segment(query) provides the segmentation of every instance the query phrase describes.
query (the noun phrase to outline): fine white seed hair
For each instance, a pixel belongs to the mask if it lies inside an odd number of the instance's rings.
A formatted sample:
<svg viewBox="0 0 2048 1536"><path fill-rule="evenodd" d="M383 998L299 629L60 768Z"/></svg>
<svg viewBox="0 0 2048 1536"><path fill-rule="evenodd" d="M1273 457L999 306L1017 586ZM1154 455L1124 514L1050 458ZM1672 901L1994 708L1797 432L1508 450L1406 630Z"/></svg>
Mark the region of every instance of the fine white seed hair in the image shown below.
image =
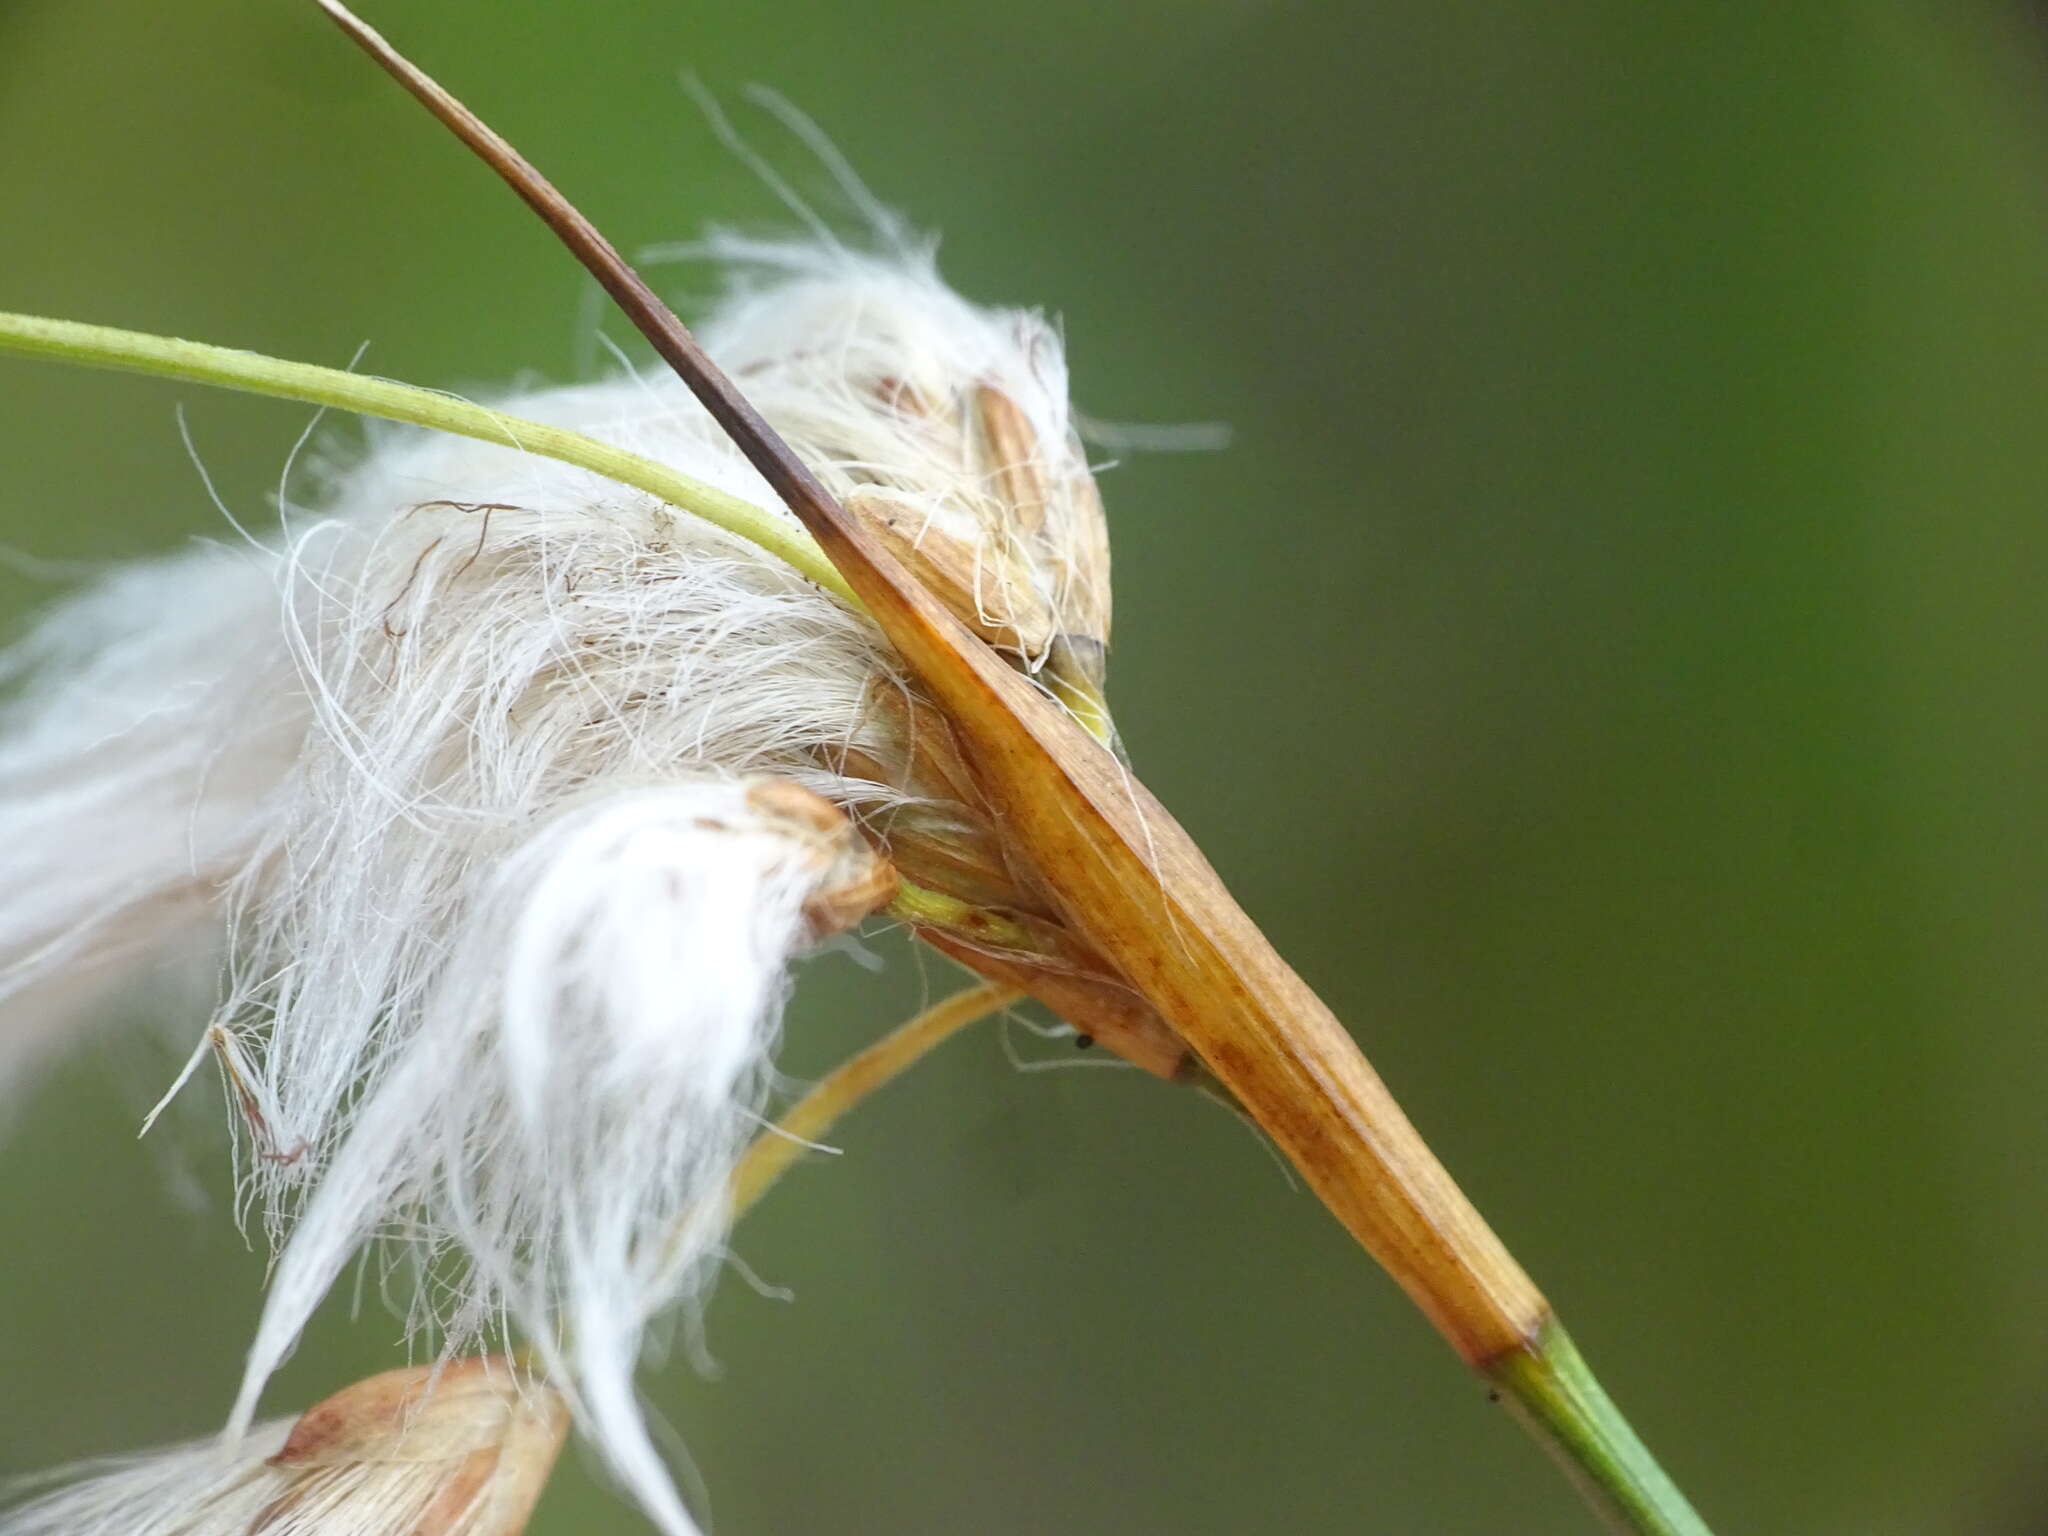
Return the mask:
<svg viewBox="0 0 2048 1536"><path fill-rule="evenodd" d="M717 233L685 252L717 263L729 278L728 300L704 328L707 346L838 499L900 514L921 548L940 541L962 550L972 570L973 602L983 616L1042 614L1008 645L1031 672L1044 663L1050 641L1064 633L1108 640L1110 600L1106 535L1083 447L1074 426L1064 348L1057 328L1038 311L988 311L968 303L939 280L932 250L906 244L887 257ZM1006 431L990 419L991 395L1017 428Z"/></svg>
<svg viewBox="0 0 2048 1536"><path fill-rule="evenodd" d="M306 733L288 661L277 642L273 555L205 544L181 555L116 570L55 609L27 639L0 656L0 680L19 679L23 685L0 713L0 1086L22 1078L120 981L177 945L206 950L221 927L212 898L239 867L258 830L269 793L286 770Z"/></svg>
<svg viewBox="0 0 2048 1536"><path fill-rule="evenodd" d="M350 1256L373 1236L399 1237L407 1261L431 1269L443 1248L458 1262L414 1292L445 1336L460 1346L507 1311L575 1403L607 1460L666 1530L693 1529L644 1428L631 1385L643 1327L652 1310L696 1289L724 1233L727 1179L742 1144L759 1125L788 961L812 933L809 912L820 895L862 883L871 855L842 820L840 838L777 813L770 795L788 787L711 779L606 793L558 813L481 873L424 997L410 1038L379 1071L299 1218L275 1274L232 1427L245 1423L265 1382Z"/></svg>
<svg viewBox="0 0 2048 1536"><path fill-rule="evenodd" d="M214 1439L138 1456L90 1464L55 1475L64 1485L0 1515L0 1536L247 1536L266 1509L285 1491L284 1481L267 1463L283 1446L293 1421L282 1419L258 1425L237 1442Z"/></svg>
<svg viewBox="0 0 2048 1536"><path fill-rule="evenodd" d="M789 961L815 934L806 906L860 876L850 847L759 806L759 780L802 786L871 827L914 796L899 776L841 771L907 761L903 711L880 707L909 686L873 624L755 547L643 494L508 446L381 428L355 462L332 468L316 511L287 508L276 536L116 573L51 618L6 663L37 678L0 726L0 1069L61 1037L97 989L164 944L223 946L222 1000L192 1059L217 1061L239 1126L244 1201L281 1252L233 1424L250 1425L263 1385L352 1254L376 1247L412 1327L453 1350L510 1324L561 1374L582 1428L665 1531L694 1530L643 1427L632 1380L646 1324L660 1307L698 1296L725 1234L724 1183L763 1105ZM880 488L1052 616L1044 629L1107 636L1098 503L1048 494L1026 548L1000 516L1002 485L1085 483L1056 332L1036 315L971 307L943 285L926 253L887 257L720 237L707 248L733 276L728 300L700 327L709 349L837 494ZM675 379L631 375L503 399L507 412L585 431L780 513L768 488ZM1028 425L1026 464L992 462L973 402L992 387ZM1043 646L1018 644L1019 665L1039 665Z"/></svg>

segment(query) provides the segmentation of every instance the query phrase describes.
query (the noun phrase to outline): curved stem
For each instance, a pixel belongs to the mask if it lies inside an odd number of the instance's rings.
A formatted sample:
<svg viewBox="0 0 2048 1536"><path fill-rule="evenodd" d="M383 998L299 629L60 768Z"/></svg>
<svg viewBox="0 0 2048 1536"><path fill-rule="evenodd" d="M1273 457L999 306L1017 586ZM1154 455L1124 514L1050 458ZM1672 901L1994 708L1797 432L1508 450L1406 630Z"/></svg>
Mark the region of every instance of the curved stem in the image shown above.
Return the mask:
<svg viewBox="0 0 2048 1536"><path fill-rule="evenodd" d="M643 491L756 545L857 608L849 587L811 538L788 520L660 464L573 431L525 419L422 388L325 367L191 341L43 317L0 312L0 352L173 379L305 403L452 433L556 459Z"/></svg>
<svg viewBox="0 0 2048 1536"><path fill-rule="evenodd" d="M776 1125L755 1139L736 1167L730 1181L732 1215L735 1220L759 1201L768 1190L846 1111L889 1082L959 1030L1022 997L1018 990L998 984L981 984L962 991L930 1006L877 1042L847 1060L821 1080Z"/></svg>

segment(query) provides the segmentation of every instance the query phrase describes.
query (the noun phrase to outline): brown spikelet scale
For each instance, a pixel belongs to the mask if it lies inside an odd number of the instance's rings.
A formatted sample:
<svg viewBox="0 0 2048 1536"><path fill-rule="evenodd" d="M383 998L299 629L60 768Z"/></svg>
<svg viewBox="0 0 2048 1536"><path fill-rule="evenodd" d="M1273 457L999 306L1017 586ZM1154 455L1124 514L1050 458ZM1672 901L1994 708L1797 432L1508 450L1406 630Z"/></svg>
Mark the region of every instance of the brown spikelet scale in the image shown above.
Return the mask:
<svg viewBox="0 0 2048 1536"><path fill-rule="evenodd" d="M526 1378L504 1357L471 1357L441 1365L391 1370L359 1381L305 1410L269 1464L290 1477L289 1486L254 1519L247 1536L297 1528L309 1507L346 1509L350 1490L364 1483L365 1468L413 1468L433 1478L433 1491L410 1525L408 1536L518 1536L548 1479L569 1425L567 1405L553 1389Z"/></svg>
<svg viewBox="0 0 2048 1536"><path fill-rule="evenodd" d="M803 910L814 942L845 931L888 903L899 887L899 876L888 860L861 838L842 811L818 794L782 779L760 779L748 787L747 803L765 822L809 849L809 861L823 878Z"/></svg>
<svg viewBox="0 0 2048 1536"><path fill-rule="evenodd" d="M988 541L975 545L931 523L926 511L879 488L861 486L848 495L846 505L948 609L990 645L1020 657L1043 656L1058 629L1053 606L1005 546Z"/></svg>

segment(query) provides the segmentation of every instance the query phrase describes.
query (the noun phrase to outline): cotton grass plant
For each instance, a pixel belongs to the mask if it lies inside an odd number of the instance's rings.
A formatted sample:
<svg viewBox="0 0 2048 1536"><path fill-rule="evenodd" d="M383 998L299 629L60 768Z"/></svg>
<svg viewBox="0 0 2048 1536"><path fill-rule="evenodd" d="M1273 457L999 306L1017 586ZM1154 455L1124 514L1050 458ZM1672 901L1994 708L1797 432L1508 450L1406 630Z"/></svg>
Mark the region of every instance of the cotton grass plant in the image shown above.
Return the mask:
<svg viewBox="0 0 2048 1536"><path fill-rule="evenodd" d="M942 283L927 251L877 210L872 249L714 237L695 251L727 274L728 292L694 338L530 165L336 3L322 6L539 210L645 334L670 370L474 404L355 374L67 322L0 316L0 348L251 391L382 419L365 453L324 465L324 494L258 537L115 573L50 616L10 662L29 678L0 734L0 1063L17 1082L73 1035L81 1012L145 961L171 951L221 955L222 993L185 1073L212 1064L232 1109L245 1205L278 1254L239 1395L218 1440L79 1475L0 1516L5 1536L511 1533L522 1528L570 1420L656 1527L683 1536L696 1528L643 1421L634 1386L646 1327L710 1286L729 1224L843 1110L951 1033L1024 994L1160 1079L1200 1085L1255 1120L1453 1345L1566 1462L1616 1529L1699 1534L1704 1528L1593 1381L1543 1299L1433 1158L1338 1024L1269 946L1122 758L1103 693L1112 615L1104 512L1074 426L1058 333L1037 315L971 306ZM878 913L982 976L830 1076L777 1127L766 1127L791 960ZM265 1386L346 1266L367 1251L440 1362L351 1386L296 1420L256 1421Z"/></svg>

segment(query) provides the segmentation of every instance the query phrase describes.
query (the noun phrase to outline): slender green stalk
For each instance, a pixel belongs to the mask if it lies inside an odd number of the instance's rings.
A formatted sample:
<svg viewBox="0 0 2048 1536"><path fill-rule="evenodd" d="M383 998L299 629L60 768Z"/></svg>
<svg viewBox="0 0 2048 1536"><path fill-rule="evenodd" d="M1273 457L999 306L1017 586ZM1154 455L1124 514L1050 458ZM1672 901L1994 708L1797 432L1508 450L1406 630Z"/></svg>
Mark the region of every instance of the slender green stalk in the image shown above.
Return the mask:
<svg viewBox="0 0 2048 1536"><path fill-rule="evenodd" d="M1512 1354L1488 1373L1501 1395L1615 1530L1638 1536L1711 1536L1708 1527L1658 1463L1596 1380L1562 1326L1552 1318L1529 1349Z"/></svg>
<svg viewBox="0 0 2048 1536"><path fill-rule="evenodd" d="M756 1138L735 1168L729 1184L733 1219L745 1214L794 1163L848 1111L963 1028L1021 998L1021 992L996 982L973 986L933 1004L839 1066L819 1082L772 1127Z"/></svg>
<svg viewBox="0 0 2048 1536"><path fill-rule="evenodd" d="M734 1223L750 1211L780 1179L844 1114L897 1077L959 1031L1022 997L1018 990L999 983L981 983L939 1000L839 1065L812 1087L782 1118L756 1136L736 1164L728 1180L729 1216ZM673 1265L686 1249L696 1222L694 1212L677 1221L663 1244L663 1271Z"/></svg>
<svg viewBox="0 0 2048 1536"><path fill-rule="evenodd" d="M196 342L43 317L0 312L0 352L173 379L305 403L452 433L556 459L651 494L757 546L857 608L849 587L807 533L782 518L661 464L566 429L524 419L422 388L310 364Z"/></svg>

